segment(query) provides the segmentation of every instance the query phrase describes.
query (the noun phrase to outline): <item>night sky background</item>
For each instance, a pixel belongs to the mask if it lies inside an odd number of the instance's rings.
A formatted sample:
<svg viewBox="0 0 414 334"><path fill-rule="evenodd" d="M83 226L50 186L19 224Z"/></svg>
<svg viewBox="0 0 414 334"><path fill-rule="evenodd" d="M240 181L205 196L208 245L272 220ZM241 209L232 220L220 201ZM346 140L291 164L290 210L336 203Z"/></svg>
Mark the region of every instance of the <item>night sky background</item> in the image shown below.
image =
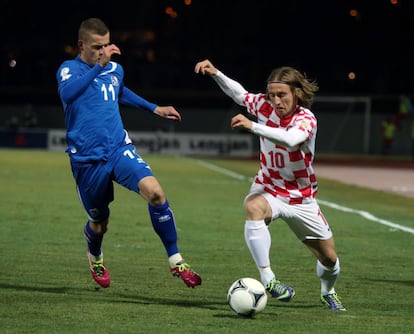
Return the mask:
<svg viewBox="0 0 414 334"><path fill-rule="evenodd" d="M363 1L349 0L312 1L284 0L227 1L223 0L178 0L104 1L57 1L53 3L1 0L0 23L1 32L0 97L2 102L23 102L22 99L29 99L33 102L58 102L56 90L56 71L61 62L76 55L77 30L81 21L91 16L103 19L111 29L111 41L119 46L123 54L115 59L125 67L125 80L126 86L151 95L193 96L219 90L212 81L194 74L194 67L197 61L208 58L227 75L236 79L249 91L263 91L266 78L272 69L284 65L294 66L319 82L321 95L406 94L411 95L414 91L413 45L414 1L367 0ZM357 77L350 81L347 75L354 71ZM16 60L16 67L9 66L12 59ZM350 15L352 9L356 9L356 16Z"/></svg>

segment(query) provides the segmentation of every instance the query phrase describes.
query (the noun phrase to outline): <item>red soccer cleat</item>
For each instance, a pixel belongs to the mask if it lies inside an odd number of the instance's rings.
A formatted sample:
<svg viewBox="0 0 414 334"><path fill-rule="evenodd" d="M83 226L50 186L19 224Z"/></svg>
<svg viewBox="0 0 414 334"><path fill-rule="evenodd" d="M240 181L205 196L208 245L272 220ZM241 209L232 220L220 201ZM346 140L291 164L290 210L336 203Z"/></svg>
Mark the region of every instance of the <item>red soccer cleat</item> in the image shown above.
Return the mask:
<svg viewBox="0 0 414 334"><path fill-rule="evenodd" d="M88 251L87 254L89 262L91 272L92 276L96 283L100 285L101 287L106 288L110 286L110 275L108 269L107 269L102 257L97 261L93 260L93 256Z"/></svg>
<svg viewBox="0 0 414 334"><path fill-rule="evenodd" d="M185 262L181 263L177 263L175 267L170 268L170 270L173 276L180 277L188 287L192 287L193 288L198 285L201 285L201 277L194 271L193 270L189 264Z"/></svg>

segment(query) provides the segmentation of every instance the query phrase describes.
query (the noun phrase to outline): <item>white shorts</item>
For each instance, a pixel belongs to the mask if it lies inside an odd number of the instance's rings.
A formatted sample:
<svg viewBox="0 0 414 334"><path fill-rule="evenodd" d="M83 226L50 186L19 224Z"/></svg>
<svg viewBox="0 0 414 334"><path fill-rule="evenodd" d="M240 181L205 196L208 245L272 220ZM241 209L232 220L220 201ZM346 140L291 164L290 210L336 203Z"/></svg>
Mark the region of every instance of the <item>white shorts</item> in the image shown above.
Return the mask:
<svg viewBox="0 0 414 334"><path fill-rule="evenodd" d="M276 197L265 191L263 186L259 184L253 184L245 199L254 194L259 194L266 198L272 210L272 221L280 218L286 222L290 228L296 235L298 239L302 241L312 239L326 240L332 237L332 231L327 221L321 211L316 199L312 198L308 198L301 204L289 204L289 200L282 197Z"/></svg>

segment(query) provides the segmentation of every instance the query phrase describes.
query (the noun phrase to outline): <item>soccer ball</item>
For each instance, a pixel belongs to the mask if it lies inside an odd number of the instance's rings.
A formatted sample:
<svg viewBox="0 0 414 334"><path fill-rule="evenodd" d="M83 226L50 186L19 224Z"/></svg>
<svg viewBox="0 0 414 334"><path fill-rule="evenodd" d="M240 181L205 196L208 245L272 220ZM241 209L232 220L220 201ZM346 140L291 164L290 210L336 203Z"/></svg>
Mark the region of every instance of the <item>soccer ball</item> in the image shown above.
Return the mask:
<svg viewBox="0 0 414 334"><path fill-rule="evenodd" d="M250 317L262 311L265 307L267 303L267 296L265 288L262 283L257 280L252 278L244 277L245 278L240 278L233 282L228 291L227 296L227 301L231 309L238 315Z"/></svg>

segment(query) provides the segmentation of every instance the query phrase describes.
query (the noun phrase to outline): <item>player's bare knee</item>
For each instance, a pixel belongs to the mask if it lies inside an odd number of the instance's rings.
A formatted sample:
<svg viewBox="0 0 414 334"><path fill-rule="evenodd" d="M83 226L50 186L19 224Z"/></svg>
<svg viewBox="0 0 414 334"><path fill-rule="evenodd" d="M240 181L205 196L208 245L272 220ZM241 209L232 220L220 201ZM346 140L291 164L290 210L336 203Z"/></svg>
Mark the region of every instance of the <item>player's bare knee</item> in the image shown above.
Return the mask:
<svg viewBox="0 0 414 334"><path fill-rule="evenodd" d="M102 233L106 233L107 232L109 228L109 223L107 219L105 222L101 224L102 228Z"/></svg>
<svg viewBox="0 0 414 334"><path fill-rule="evenodd" d="M246 201L244 205L246 217L249 219L257 220L258 219L264 219L266 215L265 216L266 211L266 207L262 205L259 201Z"/></svg>
<svg viewBox="0 0 414 334"><path fill-rule="evenodd" d="M148 201L151 205L156 206L158 206L164 204L166 199L165 200L165 196L162 191L155 191L151 193L148 199Z"/></svg>
<svg viewBox="0 0 414 334"><path fill-rule="evenodd" d="M322 254L319 259L319 260L323 265L327 267L331 267L335 266L337 259L337 257L335 253L330 253L332 254Z"/></svg>
<svg viewBox="0 0 414 334"><path fill-rule="evenodd" d="M106 220L95 222L90 222L90 224L89 224L93 231L98 234L104 234L108 231L108 227L109 221L108 219L104 219Z"/></svg>

